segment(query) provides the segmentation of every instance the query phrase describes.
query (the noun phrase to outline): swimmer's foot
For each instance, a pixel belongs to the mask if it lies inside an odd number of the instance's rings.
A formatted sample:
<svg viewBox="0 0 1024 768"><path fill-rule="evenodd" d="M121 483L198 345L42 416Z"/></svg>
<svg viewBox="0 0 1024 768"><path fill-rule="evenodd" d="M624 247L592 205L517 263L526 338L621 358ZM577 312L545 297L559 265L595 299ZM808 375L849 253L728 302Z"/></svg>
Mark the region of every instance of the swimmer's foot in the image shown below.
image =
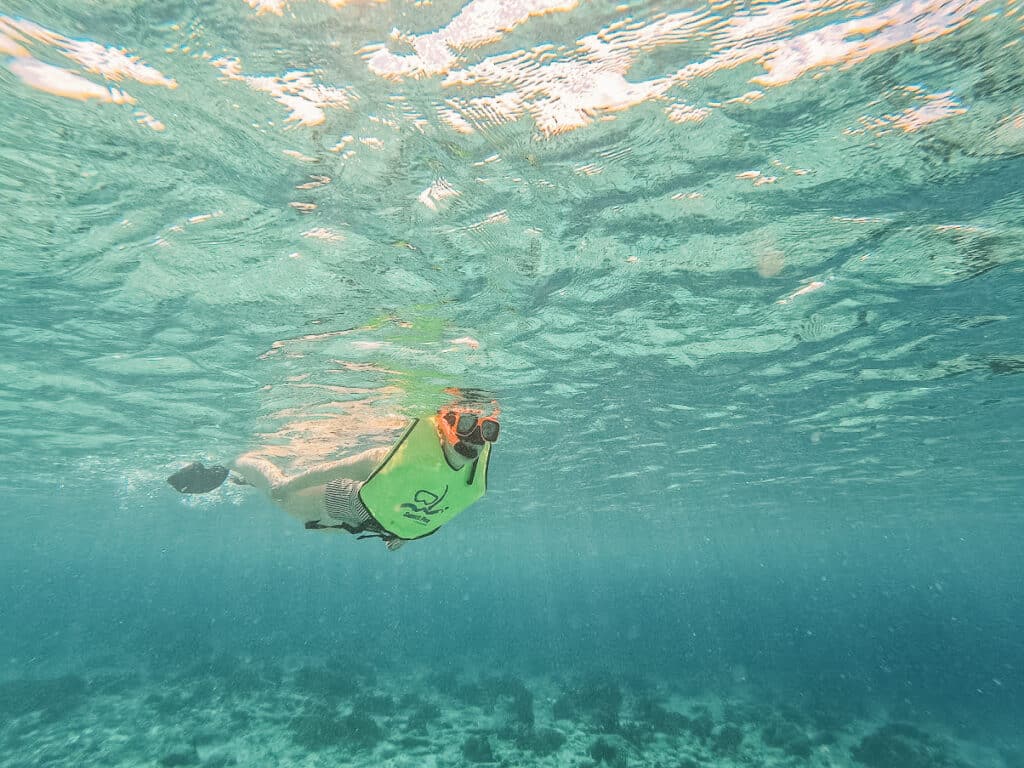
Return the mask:
<svg viewBox="0 0 1024 768"><path fill-rule="evenodd" d="M229 470L223 466L217 465L207 467L200 462L194 462L179 470L167 478L167 482L180 493L187 494L201 494L214 490L222 485L229 475Z"/></svg>

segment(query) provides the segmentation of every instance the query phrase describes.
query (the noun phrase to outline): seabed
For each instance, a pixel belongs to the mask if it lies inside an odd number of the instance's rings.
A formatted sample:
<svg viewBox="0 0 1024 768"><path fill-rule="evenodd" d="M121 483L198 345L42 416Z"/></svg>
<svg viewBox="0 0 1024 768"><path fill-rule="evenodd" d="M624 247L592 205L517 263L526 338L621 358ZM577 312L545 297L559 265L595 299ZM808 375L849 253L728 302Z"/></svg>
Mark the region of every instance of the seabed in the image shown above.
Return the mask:
<svg viewBox="0 0 1024 768"><path fill-rule="evenodd" d="M0 684L0 766L33 766L205 766L452 768L463 766L543 766L551 768L730 768L744 766L834 768L1009 768L1024 765L1024 751L1018 746L965 741L942 727L896 718L878 708L858 708L817 693L814 701L779 701L740 684L728 695L698 693L666 680L620 680L612 675L566 676L437 670L396 665L396 671L340 660L326 664L297 659L283 664L223 657L175 671L127 671L111 667L42 679L9 680Z"/></svg>

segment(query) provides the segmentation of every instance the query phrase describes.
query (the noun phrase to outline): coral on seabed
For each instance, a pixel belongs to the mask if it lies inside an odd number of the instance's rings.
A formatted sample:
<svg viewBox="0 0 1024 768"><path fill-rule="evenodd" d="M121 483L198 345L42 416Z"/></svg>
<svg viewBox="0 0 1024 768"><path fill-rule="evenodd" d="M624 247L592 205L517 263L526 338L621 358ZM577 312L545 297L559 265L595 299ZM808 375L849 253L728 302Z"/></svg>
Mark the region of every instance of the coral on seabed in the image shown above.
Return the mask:
<svg viewBox="0 0 1024 768"><path fill-rule="evenodd" d="M595 681L583 685L569 688L553 704L553 713L555 718L561 720L583 719L588 721L601 731L610 733L617 730L619 723L619 715L623 699L622 691L615 683L606 681Z"/></svg>
<svg viewBox="0 0 1024 768"><path fill-rule="evenodd" d="M891 723L881 727L861 740L859 744L852 749L852 757L869 768L961 768L962 764L951 752L949 746L932 736L911 725L903 723Z"/></svg>
<svg viewBox="0 0 1024 768"><path fill-rule="evenodd" d="M494 761L494 754L490 743L486 736L480 735L472 735L467 738L463 744L462 751L463 756L470 762L475 763L488 763Z"/></svg>
<svg viewBox="0 0 1024 768"><path fill-rule="evenodd" d="M378 676L356 665L334 667L213 657L208 660L129 670L120 662L97 673L0 682L0 763L23 766L135 768L139 766L225 768L236 765L272 765L282 768L344 765L354 768L450 768L484 765L524 768L561 765L576 768L734 768L738 766L843 766L847 768L964 768L969 765L1012 766L1021 752L1010 740L1000 749L974 743L971 755L988 752L987 762L963 761L956 743L920 726L903 723L877 723L866 731L862 708L842 719L835 705L826 722L791 699L682 693L671 681L658 680L645 684L599 677L583 683L538 676L524 679L508 674L440 674L426 670L406 670L404 675Z"/></svg>

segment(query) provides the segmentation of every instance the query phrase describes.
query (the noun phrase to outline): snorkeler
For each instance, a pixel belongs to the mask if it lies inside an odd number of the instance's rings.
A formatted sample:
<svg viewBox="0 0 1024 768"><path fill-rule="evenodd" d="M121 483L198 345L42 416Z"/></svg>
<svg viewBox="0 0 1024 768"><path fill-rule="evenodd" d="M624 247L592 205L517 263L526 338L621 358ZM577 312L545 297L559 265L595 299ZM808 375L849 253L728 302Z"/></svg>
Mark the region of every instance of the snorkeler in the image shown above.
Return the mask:
<svg viewBox="0 0 1024 768"><path fill-rule="evenodd" d="M168 482L180 493L206 493L219 487L227 480L240 485L251 485L266 493L276 504L314 530L335 530L382 539L389 550L396 550L407 541L428 536L485 494L491 446L501 432L496 411L487 417L472 409L445 407L434 416L414 420L394 446L371 449L342 460L322 465L288 480L276 465L264 458L248 454L238 457L231 469L194 462L169 477Z"/></svg>

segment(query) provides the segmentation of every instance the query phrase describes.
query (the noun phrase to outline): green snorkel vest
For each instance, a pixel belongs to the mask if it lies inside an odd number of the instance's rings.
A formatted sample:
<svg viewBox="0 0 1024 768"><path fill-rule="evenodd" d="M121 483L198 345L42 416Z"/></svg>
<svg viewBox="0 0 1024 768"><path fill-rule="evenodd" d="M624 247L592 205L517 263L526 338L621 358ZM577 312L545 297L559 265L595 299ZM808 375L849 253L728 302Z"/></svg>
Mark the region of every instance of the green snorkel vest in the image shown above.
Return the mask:
<svg viewBox="0 0 1024 768"><path fill-rule="evenodd" d="M416 539L432 533L485 494L486 478L491 445L486 443L476 461L468 462L459 470L453 470L445 459L435 417L415 420L384 460L374 471L360 489L359 496L368 511L387 531L403 539Z"/></svg>

